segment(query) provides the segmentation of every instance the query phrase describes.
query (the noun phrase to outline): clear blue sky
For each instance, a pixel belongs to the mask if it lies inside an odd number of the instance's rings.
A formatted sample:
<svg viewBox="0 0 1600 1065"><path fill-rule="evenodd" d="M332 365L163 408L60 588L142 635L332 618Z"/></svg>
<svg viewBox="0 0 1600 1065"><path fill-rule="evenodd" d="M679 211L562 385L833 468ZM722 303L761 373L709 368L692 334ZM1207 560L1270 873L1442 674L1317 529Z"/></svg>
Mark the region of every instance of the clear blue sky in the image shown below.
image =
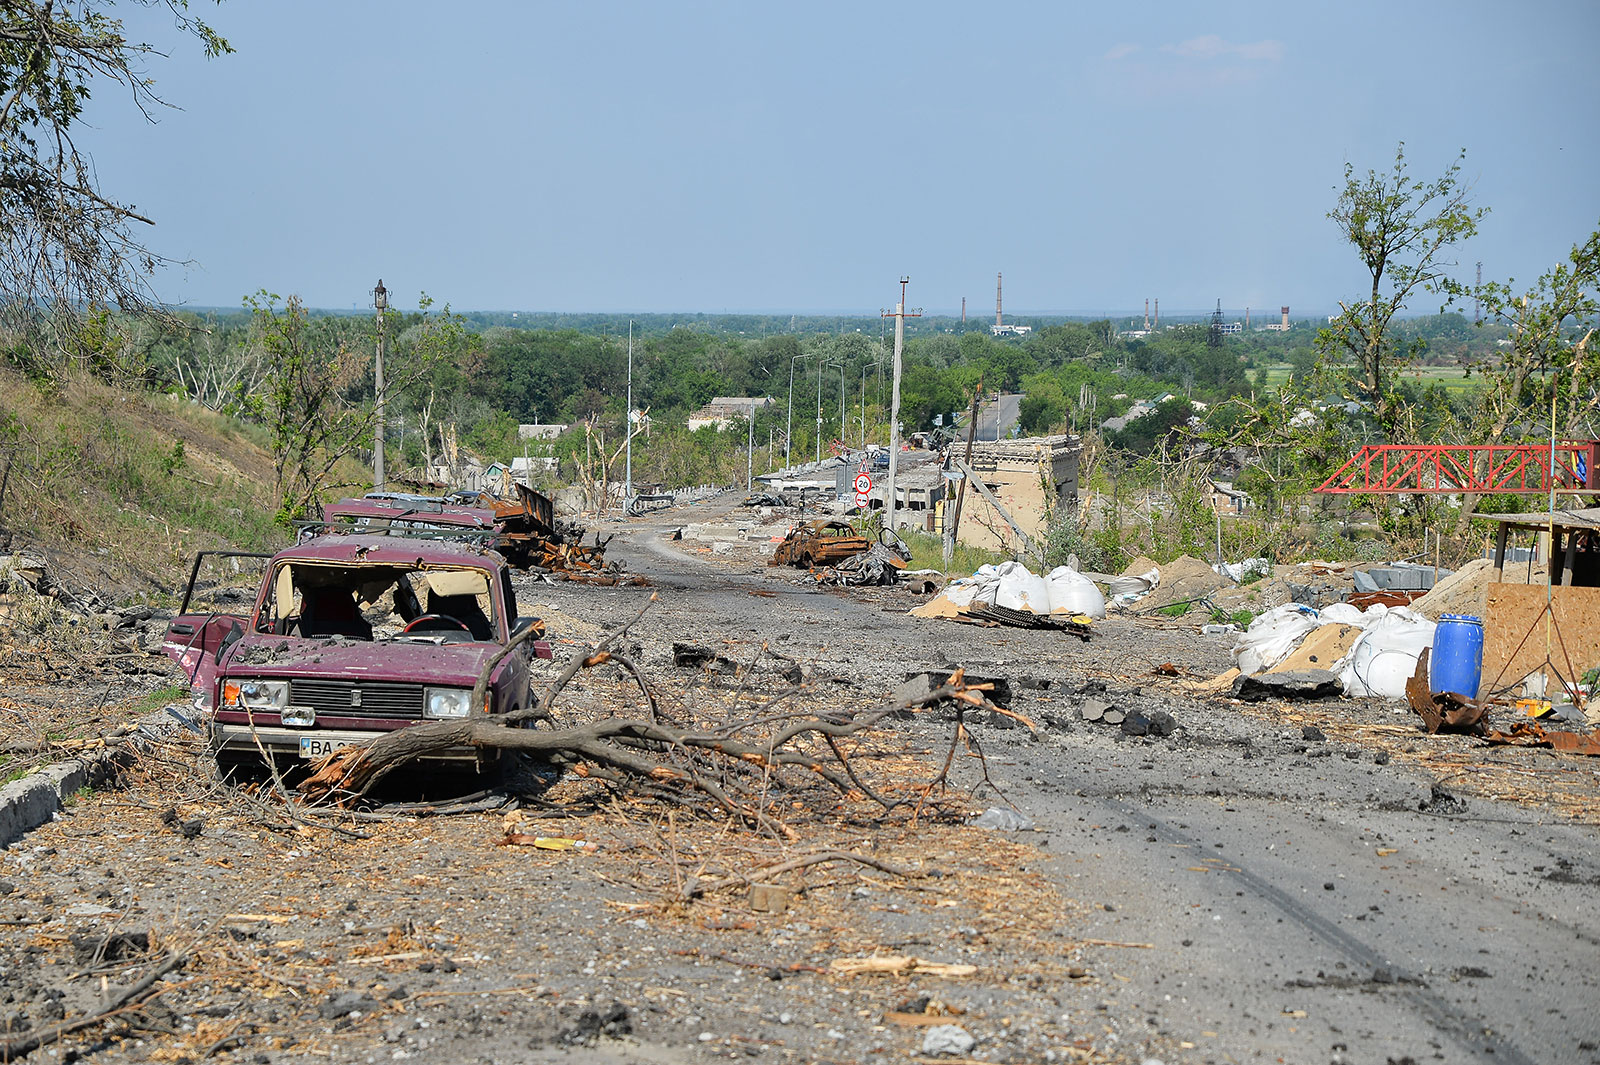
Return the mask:
<svg viewBox="0 0 1600 1065"><path fill-rule="evenodd" d="M1486 278L1531 280L1600 223L1600 2L1565 2L1129 3L592 3L303 0L193 2L238 51L211 61L155 14L119 6L132 35L171 53L147 64L157 91L177 106L147 126L122 95L100 92L79 143L92 152L105 190L157 219L150 246L190 265L165 271L157 290L175 304L232 306L261 287L326 308L364 307L379 276L406 307L423 291L459 310L875 312L896 300L900 275L911 275L910 302L937 313L991 314L996 270L1004 271L1007 313L1134 312L1153 296L1167 313L1223 307L1319 313L1360 292L1363 268L1326 219L1345 165L1385 168L1402 139L1416 175L1435 177L1463 147L1477 201L1494 210L1460 259L1464 279L1481 258Z"/></svg>

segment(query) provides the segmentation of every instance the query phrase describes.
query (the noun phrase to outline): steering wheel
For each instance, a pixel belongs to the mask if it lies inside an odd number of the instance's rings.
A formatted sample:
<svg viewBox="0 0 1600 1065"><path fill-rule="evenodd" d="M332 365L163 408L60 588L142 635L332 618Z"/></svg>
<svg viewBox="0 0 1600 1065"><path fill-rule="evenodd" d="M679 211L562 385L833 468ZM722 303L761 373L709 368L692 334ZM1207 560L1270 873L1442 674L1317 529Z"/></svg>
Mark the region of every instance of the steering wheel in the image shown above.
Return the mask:
<svg viewBox="0 0 1600 1065"><path fill-rule="evenodd" d="M425 613L415 618L401 630L402 634L409 633L420 624L427 621L443 621L458 628L462 631L470 632L470 626L457 618L447 615L435 613Z"/></svg>

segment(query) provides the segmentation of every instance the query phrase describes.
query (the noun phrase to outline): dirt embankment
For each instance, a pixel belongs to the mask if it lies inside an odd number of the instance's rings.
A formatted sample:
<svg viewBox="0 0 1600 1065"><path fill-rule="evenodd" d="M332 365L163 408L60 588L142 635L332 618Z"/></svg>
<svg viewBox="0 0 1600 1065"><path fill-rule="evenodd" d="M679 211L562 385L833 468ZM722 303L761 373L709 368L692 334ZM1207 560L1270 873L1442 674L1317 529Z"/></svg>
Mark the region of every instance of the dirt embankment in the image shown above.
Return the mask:
<svg viewBox="0 0 1600 1065"><path fill-rule="evenodd" d="M0 551L41 557L57 577L109 603L176 591L195 551L206 548L267 546L282 537L271 525L273 472L272 456L240 424L175 397L118 389L84 376L70 377L58 387L43 388L13 373L0 370L0 465L6 486L0 494Z"/></svg>

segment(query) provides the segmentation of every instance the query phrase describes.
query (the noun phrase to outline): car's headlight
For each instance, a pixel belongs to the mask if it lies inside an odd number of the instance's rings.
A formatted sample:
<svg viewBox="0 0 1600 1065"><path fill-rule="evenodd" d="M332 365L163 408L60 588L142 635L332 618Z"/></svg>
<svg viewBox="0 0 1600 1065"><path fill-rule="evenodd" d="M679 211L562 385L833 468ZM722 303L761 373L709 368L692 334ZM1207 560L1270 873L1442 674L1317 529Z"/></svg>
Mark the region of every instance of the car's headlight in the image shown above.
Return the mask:
<svg viewBox="0 0 1600 1065"><path fill-rule="evenodd" d="M223 685L223 702L225 706L245 708L255 710L280 710L288 704L289 686L288 681L276 680L226 680Z"/></svg>
<svg viewBox="0 0 1600 1065"><path fill-rule="evenodd" d="M424 715L430 718L455 718L469 716L471 693L469 689L424 687Z"/></svg>

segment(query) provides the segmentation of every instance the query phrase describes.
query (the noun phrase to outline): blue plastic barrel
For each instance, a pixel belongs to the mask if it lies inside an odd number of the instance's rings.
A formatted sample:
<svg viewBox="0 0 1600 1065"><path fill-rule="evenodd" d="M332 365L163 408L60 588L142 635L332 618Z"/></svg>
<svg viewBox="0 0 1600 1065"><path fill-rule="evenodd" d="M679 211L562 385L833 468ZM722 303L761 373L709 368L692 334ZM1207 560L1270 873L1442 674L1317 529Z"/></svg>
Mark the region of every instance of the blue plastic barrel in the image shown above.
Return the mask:
<svg viewBox="0 0 1600 1065"><path fill-rule="evenodd" d="M1441 616L1436 628L1429 664L1430 692L1452 692L1470 699L1476 698L1481 678L1483 638L1482 620L1475 616L1446 614Z"/></svg>

